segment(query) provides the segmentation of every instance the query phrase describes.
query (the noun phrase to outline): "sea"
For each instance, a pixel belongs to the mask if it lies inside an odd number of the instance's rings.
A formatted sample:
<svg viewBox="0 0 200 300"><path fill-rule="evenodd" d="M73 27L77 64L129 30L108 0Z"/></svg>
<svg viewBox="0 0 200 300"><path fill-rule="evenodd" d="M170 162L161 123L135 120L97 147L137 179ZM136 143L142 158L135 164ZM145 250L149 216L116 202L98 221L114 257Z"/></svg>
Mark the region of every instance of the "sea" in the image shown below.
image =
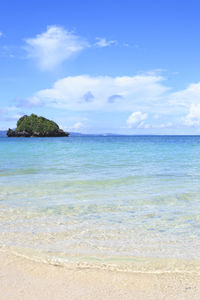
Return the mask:
<svg viewBox="0 0 200 300"><path fill-rule="evenodd" d="M72 136L60 138L0 138L0 251L9 251L29 259L70 268L98 268L134 272L200 272L200 136L89 136Z"/></svg>

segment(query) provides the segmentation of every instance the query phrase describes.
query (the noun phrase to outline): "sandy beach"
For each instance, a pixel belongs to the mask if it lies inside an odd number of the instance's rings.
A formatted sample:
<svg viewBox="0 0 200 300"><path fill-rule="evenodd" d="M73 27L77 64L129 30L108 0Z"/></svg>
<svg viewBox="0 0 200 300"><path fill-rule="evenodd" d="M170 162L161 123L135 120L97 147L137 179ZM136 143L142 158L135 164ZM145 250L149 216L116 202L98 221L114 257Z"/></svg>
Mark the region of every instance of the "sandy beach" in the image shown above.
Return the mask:
<svg viewBox="0 0 200 300"><path fill-rule="evenodd" d="M25 300L29 299L40 300L46 299L51 300L59 299L80 300L99 300L103 299L138 300L153 299L151 300L172 299L187 299L200 300L200 276L194 273L163 273L159 274L141 273L132 273L86 269L69 269L65 267L56 266L32 261L28 259L14 255L8 252L1 252L0 257L0 300Z"/></svg>

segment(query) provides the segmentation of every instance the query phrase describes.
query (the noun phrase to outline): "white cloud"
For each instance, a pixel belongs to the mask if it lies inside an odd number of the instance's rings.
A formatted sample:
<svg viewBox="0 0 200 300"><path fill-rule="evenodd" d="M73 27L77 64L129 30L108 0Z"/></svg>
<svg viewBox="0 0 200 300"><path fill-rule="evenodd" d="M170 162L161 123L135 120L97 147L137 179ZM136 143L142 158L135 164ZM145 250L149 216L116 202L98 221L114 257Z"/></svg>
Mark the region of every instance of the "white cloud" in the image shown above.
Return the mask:
<svg viewBox="0 0 200 300"><path fill-rule="evenodd" d="M106 112L115 113L121 124L121 128L124 128L122 121L126 123L129 128L157 129L172 128L181 128L183 125L187 127L192 126L200 127L200 83L191 84L185 89L175 92L171 92L169 88L163 83L164 78L158 74L152 73L142 74L135 76L121 76L117 77L103 76L93 76L85 75L65 77L55 82L51 88L38 91L32 97L28 99L29 103L31 99L36 99L35 103L41 103L46 106L64 109L71 111L97 112L98 113ZM79 119L73 121L75 128L81 126ZM125 118L128 111L130 115L127 122ZM110 118L115 118L113 113ZM148 112L148 123L147 120L147 114Z"/></svg>
<svg viewBox="0 0 200 300"><path fill-rule="evenodd" d="M6 106L8 107L4 107L4 110L7 112L19 110L18 109L16 106Z"/></svg>
<svg viewBox="0 0 200 300"><path fill-rule="evenodd" d="M107 47L113 45L117 45L117 41L115 40L108 40L104 38L96 38L97 42L95 44L96 46L101 47Z"/></svg>
<svg viewBox="0 0 200 300"><path fill-rule="evenodd" d="M151 128L159 129L160 128L168 128L173 126L173 123L171 122L167 122L169 123L164 123L156 125L152 125Z"/></svg>
<svg viewBox="0 0 200 300"><path fill-rule="evenodd" d="M21 117L22 117L23 114L19 114L21 113L17 114L16 114L8 117L9 120L17 120Z"/></svg>
<svg viewBox="0 0 200 300"><path fill-rule="evenodd" d="M18 113L13 115L7 114L9 113L5 114L5 112L3 115L2 110L0 110L0 120L8 122L6 121L17 121L21 116L22 118L23 113Z"/></svg>
<svg viewBox="0 0 200 300"><path fill-rule="evenodd" d="M145 113L143 113L139 111L137 112L133 112L129 117L126 122L127 122L127 126L130 128L144 128L145 126L144 120L147 119L147 114ZM148 128L147 126L146 128Z"/></svg>
<svg viewBox="0 0 200 300"><path fill-rule="evenodd" d="M144 105L152 105L152 102L158 101L163 94L169 89L162 84L163 77L152 75L124 76L118 77L100 76L94 77L86 75L81 76L67 77L56 81L52 88L39 91L34 95L46 104L50 106L78 111L119 111L123 110L128 111L135 109L143 104Z"/></svg>
<svg viewBox="0 0 200 300"><path fill-rule="evenodd" d="M83 128L84 126L82 122L78 122L74 124L71 128L72 129L77 129L75 130Z"/></svg>
<svg viewBox="0 0 200 300"><path fill-rule="evenodd" d="M59 26L49 26L45 32L37 35L35 38L26 39L26 49L28 53L28 57L36 60L39 66L43 70L49 70L53 69L72 56L87 47L87 43L78 36L71 32L70 32Z"/></svg>
<svg viewBox="0 0 200 300"><path fill-rule="evenodd" d="M19 116L21 116L21 113L17 113L17 111L18 110L17 107L13 106L5 106L7 107L0 108L0 120L17 120L15 119ZM14 115L10 115L10 113L14 113L12 112L16 112Z"/></svg>
<svg viewBox="0 0 200 300"><path fill-rule="evenodd" d="M3 35L3 34L0 30L0 39Z"/></svg>
<svg viewBox="0 0 200 300"><path fill-rule="evenodd" d="M27 108L36 107L40 107L44 105L44 103L40 98L36 96L31 96L33 97L28 97L28 98L24 100L25 99L17 99L19 98L14 99L17 108Z"/></svg>
<svg viewBox="0 0 200 300"><path fill-rule="evenodd" d="M196 82L198 83L193 83L188 86L187 88L174 93L171 93L168 98L169 98L169 104L173 106L174 108L174 113L181 117L180 118L184 125L189 126L200 126L200 82ZM186 116L184 118L183 115L187 112L188 112Z"/></svg>
<svg viewBox="0 0 200 300"><path fill-rule="evenodd" d="M189 110L189 112L187 116L186 116L184 120L184 124L187 126L200 126L200 104L192 104Z"/></svg>
<svg viewBox="0 0 200 300"><path fill-rule="evenodd" d="M30 106L42 106L43 105L43 101L39 98L35 96L28 98L27 101L27 105Z"/></svg>
<svg viewBox="0 0 200 300"><path fill-rule="evenodd" d="M196 103L197 105L200 101L200 82L192 84L190 84L187 88L174 93L171 93L169 96L169 103L172 105L176 105L181 106L190 107L191 103Z"/></svg>

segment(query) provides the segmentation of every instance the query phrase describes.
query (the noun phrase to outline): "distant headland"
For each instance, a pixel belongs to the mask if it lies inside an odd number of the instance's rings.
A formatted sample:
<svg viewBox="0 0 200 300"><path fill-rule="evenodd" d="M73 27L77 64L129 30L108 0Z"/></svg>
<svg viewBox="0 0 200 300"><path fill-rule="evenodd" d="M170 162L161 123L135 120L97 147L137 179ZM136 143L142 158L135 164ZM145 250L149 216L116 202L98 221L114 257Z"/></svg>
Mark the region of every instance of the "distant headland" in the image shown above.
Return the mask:
<svg viewBox="0 0 200 300"><path fill-rule="evenodd" d="M69 133L65 132L61 129L59 127L55 122L47 119L41 116L38 116L34 114L32 114L29 116L25 115L18 120L17 123L17 129L13 130L9 128L7 132L7 136L10 137L65 137L69 135Z"/></svg>

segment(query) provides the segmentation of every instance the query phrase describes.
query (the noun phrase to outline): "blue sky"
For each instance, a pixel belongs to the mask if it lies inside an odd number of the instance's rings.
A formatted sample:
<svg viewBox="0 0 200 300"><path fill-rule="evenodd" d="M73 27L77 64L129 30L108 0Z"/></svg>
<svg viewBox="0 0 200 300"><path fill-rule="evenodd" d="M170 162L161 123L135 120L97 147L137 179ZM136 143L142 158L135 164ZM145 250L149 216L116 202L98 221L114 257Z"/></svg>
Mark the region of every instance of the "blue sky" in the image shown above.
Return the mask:
<svg viewBox="0 0 200 300"><path fill-rule="evenodd" d="M68 1L23 1L19 0L15 2L9 0L1 3L0 18L0 129L14 128L18 118L24 114L35 113L54 120L65 130L93 133L108 132L130 134L200 134L200 40L199 36L200 20L199 16L200 4L197 0L184 1L176 0L150 1L144 0L136 1L132 0L82 1L78 0Z"/></svg>

